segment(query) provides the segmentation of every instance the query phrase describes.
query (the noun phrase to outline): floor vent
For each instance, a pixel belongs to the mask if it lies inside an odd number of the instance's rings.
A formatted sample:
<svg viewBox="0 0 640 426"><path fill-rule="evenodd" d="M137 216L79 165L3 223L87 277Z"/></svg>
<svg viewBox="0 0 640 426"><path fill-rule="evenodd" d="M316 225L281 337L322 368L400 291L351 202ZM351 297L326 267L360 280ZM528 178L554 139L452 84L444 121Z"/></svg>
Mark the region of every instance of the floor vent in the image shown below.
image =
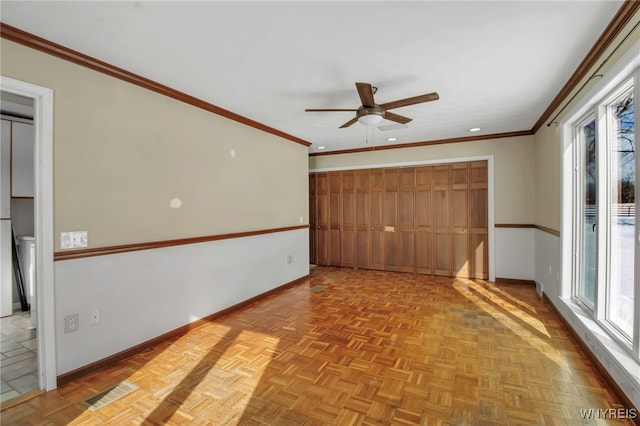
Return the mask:
<svg viewBox="0 0 640 426"><path fill-rule="evenodd" d="M322 285L321 285L317 285L313 287L312 286L311 291L315 292L319 292L325 289L327 287Z"/></svg>
<svg viewBox="0 0 640 426"><path fill-rule="evenodd" d="M100 392L93 396L88 398L80 403L92 411L95 411L113 402L138 389L138 386L128 381L123 381Z"/></svg>

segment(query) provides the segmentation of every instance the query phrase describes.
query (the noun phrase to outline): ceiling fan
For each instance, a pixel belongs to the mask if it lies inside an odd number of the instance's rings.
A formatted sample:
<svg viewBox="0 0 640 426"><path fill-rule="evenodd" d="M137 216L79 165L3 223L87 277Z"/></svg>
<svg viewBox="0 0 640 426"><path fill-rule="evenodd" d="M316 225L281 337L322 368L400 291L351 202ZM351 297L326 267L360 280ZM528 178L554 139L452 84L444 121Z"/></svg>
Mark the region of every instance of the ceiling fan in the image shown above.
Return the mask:
<svg viewBox="0 0 640 426"><path fill-rule="evenodd" d="M356 112L356 116L344 124L339 128L346 128L358 121L366 125L374 125L379 123L384 118L398 123L405 124L413 119L387 111L390 109L432 101L439 99L439 95L435 92L380 104L375 103L374 98L377 88L368 83L358 82L355 83L362 105L356 109L305 109L306 112L322 112L345 111L352 111Z"/></svg>

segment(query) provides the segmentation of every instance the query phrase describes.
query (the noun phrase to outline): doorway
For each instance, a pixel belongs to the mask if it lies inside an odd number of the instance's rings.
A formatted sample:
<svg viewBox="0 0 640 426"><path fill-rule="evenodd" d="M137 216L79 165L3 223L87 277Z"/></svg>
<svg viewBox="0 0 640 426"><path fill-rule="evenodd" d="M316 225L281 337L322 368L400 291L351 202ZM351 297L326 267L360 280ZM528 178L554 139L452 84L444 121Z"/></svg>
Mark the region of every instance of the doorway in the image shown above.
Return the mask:
<svg viewBox="0 0 640 426"><path fill-rule="evenodd" d="M53 98L53 90L6 77L1 77L0 82L0 90L5 96L23 98L31 101L33 108L33 129L35 140L33 154L34 165L33 172L33 233L37 244L35 248L35 296L31 303L37 313L36 322L37 336L34 344L37 348L37 380L38 388L47 391L56 388L55 326L54 305L53 233ZM5 259L12 259L6 253L6 243L1 251L3 258L2 264L3 280L9 275L5 273L7 263ZM3 220L3 231L6 227L8 220ZM4 241L8 238L3 235ZM11 237L9 232L9 243Z"/></svg>
<svg viewBox="0 0 640 426"><path fill-rule="evenodd" d="M11 93L0 92L1 110L0 118L2 154L0 158L0 168L2 183L0 190L0 199L2 226L0 241L2 245L2 273L0 281L2 288L2 302L0 306L0 332L2 340L2 362L0 366L0 375L2 382L2 393L0 397L3 402L39 388L38 375L37 342L37 318L35 298L34 178L34 154L35 138L33 120L33 99L15 95Z"/></svg>

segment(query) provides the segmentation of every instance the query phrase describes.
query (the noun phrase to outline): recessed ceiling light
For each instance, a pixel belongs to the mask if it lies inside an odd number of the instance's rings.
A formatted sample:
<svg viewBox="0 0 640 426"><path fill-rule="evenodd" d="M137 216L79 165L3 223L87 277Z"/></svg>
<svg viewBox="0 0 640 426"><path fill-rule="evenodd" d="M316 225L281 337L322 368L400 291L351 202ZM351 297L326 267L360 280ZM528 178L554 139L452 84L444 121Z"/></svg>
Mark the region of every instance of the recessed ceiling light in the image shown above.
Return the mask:
<svg viewBox="0 0 640 426"><path fill-rule="evenodd" d="M397 138L391 137L386 139L388 140L386 141L392 142L397 140Z"/></svg>
<svg viewBox="0 0 640 426"><path fill-rule="evenodd" d="M470 128L469 131L472 132L477 132L481 130L481 128L479 127L473 127L475 128Z"/></svg>
<svg viewBox="0 0 640 426"><path fill-rule="evenodd" d="M319 150L323 150L327 148L324 146L318 146L317 149Z"/></svg>

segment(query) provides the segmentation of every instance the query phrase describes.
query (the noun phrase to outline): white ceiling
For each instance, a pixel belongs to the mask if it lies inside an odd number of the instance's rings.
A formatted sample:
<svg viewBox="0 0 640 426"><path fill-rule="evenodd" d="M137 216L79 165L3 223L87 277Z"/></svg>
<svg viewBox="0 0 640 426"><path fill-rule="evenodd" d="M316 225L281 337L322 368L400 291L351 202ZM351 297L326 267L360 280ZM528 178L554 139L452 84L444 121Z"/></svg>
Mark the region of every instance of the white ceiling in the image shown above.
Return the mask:
<svg viewBox="0 0 640 426"><path fill-rule="evenodd" d="M482 127L478 135L530 130L575 70L620 7L622 1L515 1L421 2L377 1L269 2L172 1L102 2L17 2L1 0L0 18L3 22L140 75L312 143L311 152L324 145L327 151L470 136L469 127ZM394 109L395 113L414 118L404 129L381 131L357 123L343 130L338 127L353 117L351 112L305 113L305 108L356 108L361 104L354 85L357 80L378 86L377 104L435 91L439 93L441 100ZM394 124L385 120L382 125Z"/></svg>

